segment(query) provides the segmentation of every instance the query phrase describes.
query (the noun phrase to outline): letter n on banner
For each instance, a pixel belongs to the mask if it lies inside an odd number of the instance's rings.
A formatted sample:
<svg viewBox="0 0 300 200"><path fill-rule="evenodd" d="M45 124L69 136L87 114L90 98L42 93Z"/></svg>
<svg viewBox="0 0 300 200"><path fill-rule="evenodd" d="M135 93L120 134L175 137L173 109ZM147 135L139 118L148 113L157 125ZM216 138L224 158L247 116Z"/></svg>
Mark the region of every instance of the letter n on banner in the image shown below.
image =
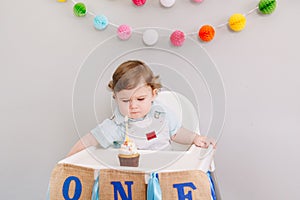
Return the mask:
<svg viewBox="0 0 300 200"><path fill-rule="evenodd" d="M199 170L188 170L190 171L167 172L159 173L159 180L162 192L162 199L171 200L211 200L211 195L210 184L207 175L203 172Z"/></svg>
<svg viewBox="0 0 300 200"><path fill-rule="evenodd" d="M69 164L58 164L53 170L51 175L50 182L50 200L80 200L91 199L91 197L94 181L94 169L83 167L81 167Z"/></svg>
<svg viewBox="0 0 300 200"><path fill-rule="evenodd" d="M129 171L125 171L109 169L101 169L99 179L99 187L100 199L119 200L146 200L146 193L145 174L142 172Z"/></svg>

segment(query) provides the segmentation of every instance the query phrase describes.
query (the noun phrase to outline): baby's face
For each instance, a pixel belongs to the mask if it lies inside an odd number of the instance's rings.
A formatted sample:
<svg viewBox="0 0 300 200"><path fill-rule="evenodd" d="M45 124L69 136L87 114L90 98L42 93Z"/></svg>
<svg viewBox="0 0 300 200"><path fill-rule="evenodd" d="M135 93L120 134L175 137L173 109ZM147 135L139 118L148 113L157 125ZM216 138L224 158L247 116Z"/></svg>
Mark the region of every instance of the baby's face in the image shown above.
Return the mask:
<svg viewBox="0 0 300 200"><path fill-rule="evenodd" d="M118 92L116 92L115 97L116 102L118 106L119 110L123 116L127 116L130 118L134 119L143 118L150 110L152 105L152 101L155 99L156 95L156 91L152 90L153 89L149 86L144 84L142 84L138 86L137 87L130 90L122 90Z"/></svg>

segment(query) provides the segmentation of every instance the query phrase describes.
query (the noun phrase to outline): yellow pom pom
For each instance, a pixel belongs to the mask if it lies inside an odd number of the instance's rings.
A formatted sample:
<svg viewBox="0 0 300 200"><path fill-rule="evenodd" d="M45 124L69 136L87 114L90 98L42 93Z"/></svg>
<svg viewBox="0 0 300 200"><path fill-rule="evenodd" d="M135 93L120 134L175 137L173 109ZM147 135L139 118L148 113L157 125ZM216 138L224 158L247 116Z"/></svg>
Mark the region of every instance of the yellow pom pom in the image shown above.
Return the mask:
<svg viewBox="0 0 300 200"><path fill-rule="evenodd" d="M244 15L240 14L233 14L229 19L228 24L231 30L232 29L234 31L240 31L244 29L246 24L246 19Z"/></svg>
<svg viewBox="0 0 300 200"><path fill-rule="evenodd" d="M66 2L68 0L56 0L59 2Z"/></svg>

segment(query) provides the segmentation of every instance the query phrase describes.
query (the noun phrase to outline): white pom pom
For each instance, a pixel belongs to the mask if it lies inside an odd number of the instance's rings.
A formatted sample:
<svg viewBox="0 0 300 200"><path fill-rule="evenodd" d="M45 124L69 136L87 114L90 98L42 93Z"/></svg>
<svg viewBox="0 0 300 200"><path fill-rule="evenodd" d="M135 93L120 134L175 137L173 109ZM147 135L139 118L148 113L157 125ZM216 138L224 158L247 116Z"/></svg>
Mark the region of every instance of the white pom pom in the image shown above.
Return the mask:
<svg viewBox="0 0 300 200"><path fill-rule="evenodd" d="M143 41L146 45L151 46L157 43L158 39L158 35L157 31L156 31L152 29L148 29L150 30L146 30L143 34Z"/></svg>
<svg viewBox="0 0 300 200"><path fill-rule="evenodd" d="M176 0L160 0L161 5L165 7L171 7L175 4Z"/></svg>

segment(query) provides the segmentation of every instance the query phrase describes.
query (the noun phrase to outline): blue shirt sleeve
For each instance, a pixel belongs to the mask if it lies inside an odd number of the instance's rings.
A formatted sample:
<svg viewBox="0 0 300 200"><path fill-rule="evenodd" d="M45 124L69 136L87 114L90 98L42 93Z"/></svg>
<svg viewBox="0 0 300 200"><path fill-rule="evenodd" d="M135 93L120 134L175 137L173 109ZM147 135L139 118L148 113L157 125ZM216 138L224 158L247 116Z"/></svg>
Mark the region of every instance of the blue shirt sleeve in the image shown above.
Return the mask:
<svg viewBox="0 0 300 200"><path fill-rule="evenodd" d="M93 129L92 128L91 133L96 139L103 148L106 148L113 144L114 141L119 141L123 140L122 132L122 128L121 126L116 124L113 119L105 119L102 123L98 125Z"/></svg>

